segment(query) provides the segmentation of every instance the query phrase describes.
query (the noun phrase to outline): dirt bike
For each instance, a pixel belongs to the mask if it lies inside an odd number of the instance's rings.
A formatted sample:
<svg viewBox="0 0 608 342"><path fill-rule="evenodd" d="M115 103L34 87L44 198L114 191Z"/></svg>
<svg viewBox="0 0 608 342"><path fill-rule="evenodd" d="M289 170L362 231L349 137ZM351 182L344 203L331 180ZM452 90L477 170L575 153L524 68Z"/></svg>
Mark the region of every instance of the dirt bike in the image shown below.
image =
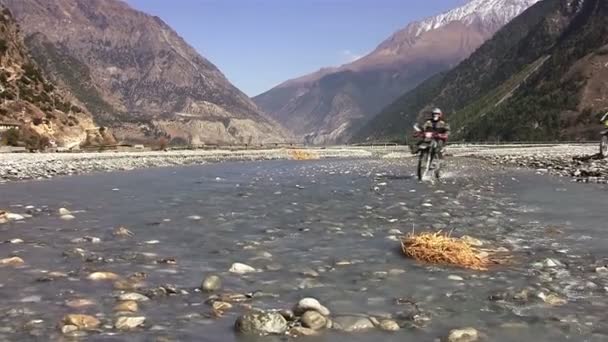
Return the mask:
<svg viewBox="0 0 608 342"><path fill-rule="evenodd" d="M608 129L605 130L601 132L600 149L600 153L599 153L602 158L607 158L608 156ZM601 121L607 128L608 126L608 113L607 113L602 117Z"/></svg>
<svg viewBox="0 0 608 342"><path fill-rule="evenodd" d="M434 178L438 179L440 175L440 160L437 155L439 150L439 143L435 133L431 132L423 132L417 125L414 126L415 132L414 136L423 138L423 141L418 146L417 152L418 156L417 173L417 177L421 182L425 176L430 175L434 176Z"/></svg>

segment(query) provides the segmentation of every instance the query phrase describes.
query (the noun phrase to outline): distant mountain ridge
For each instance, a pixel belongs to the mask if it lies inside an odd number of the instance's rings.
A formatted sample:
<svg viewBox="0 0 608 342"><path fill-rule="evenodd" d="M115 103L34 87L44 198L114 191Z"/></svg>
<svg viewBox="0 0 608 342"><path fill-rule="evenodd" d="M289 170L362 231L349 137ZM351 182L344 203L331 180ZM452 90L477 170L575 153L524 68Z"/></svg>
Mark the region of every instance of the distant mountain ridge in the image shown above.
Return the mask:
<svg viewBox="0 0 608 342"><path fill-rule="evenodd" d="M452 70L435 76L401 97L362 127L352 140L359 141L403 139L405 133L429 108L438 106L443 108L452 126L455 139L479 140L554 140L597 139L599 114L608 110L608 2L601 0L544 0L527 10L502 29L490 40L483 45L469 58Z"/></svg>
<svg viewBox="0 0 608 342"><path fill-rule="evenodd" d="M349 140L355 129L401 95L434 74L451 68L467 57L506 23L538 0L473 0L456 9L422 21L412 23L391 36L365 57L340 67L322 69L318 72L288 81L254 98L257 105L286 127L291 128L295 135L311 143L322 144L340 143Z"/></svg>
<svg viewBox="0 0 608 342"><path fill-rule="evenodd" d="M124 139L146 141L164 136L179 142L204 143L255 143L284 141L288 136L278 124L264 115L249 98L230 83L216 66L201 56L174 31L160 19L135 10L120 0L0 0L12 10L26 33L28 45L33 55L48 74L73 92L101 124L111 126L115 134Z"/></svg>

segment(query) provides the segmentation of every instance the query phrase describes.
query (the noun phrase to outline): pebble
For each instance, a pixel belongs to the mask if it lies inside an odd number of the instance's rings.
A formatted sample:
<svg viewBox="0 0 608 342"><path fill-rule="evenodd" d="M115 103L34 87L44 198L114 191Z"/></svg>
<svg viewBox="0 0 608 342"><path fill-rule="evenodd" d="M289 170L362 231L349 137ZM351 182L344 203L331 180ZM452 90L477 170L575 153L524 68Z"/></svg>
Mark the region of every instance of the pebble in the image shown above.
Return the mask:
<svg viewBox="0 0 608 342"><path fill-rule="evenodd" d="M144 324L146 320L146 318L142 316L134 317L127 316L123 316L117 318L114 324L114 327L119 330L130 330L138 327Z"/></svg>
<svg viewBox="0 0 608 342"><path fill-rule="evenodd" d="M291 328L288 333L291 336L296 337L311 336L315 336L319 335L319 332L315 330L309 328L297 326Z"/></svg>
<svg viewBox="0 0 608 342"><path fill-rule="evenodd" d="M3 266L19 266L24 264L25 262L22 258L18 257L9 257L11 258L0 259L0 265Z"/></svg>
<svg viewBox="0 0 608 342"><path fill-rule="evenodd" d="M392 320L383 320L379 322L379 328L386 331L396 331L400 330L400 327L397 322L396 322Z"/></svg>
<svg viewBox="0 0 608 342"><path fill-rule="evenodd" d="M221 278L216 275L212 275L207 277L203 280L201 287L203 291L211 292L216 291L220 289L222 285Z"/></svg>
<svg viewBox="0 0 608 342"><path fill-rule="evenodd" d="M310 310L312 311L307 311L302 315L301 319L303 327L309 328L315 330L319 330L323 328L327 325L327 319L323 315L316 311Z"/></svg>
<svg viewBox="0 0 608 342"><path fill-rule="evenodd" d="M331 315L329 309L322 305L317 299L313 298L302 298L297 304L294 310L297 316L298 315L302 314L307 311L312 310L316 311L325 316Z"/></svg>
<svg viewBox="0 0 608 342"><path fill-rule="evenodd" d="M235 263L230 267L229 272L237 274L244 274L256 272L256 269L248 265L241 263Z"/></svg>
<svg viewBox="0 0 608 342"><path fill-rule="evenodd" d="M448 338L448 342L473 342L478 341L479 337L479 333L476 329L469 327L470 328L455 329L450 331Z"/></svg>
<svg viewBox="0 0 608 342"><path fill-rule="evenodd" d="M66 301L65 305L71 308L82 308L97 305L95 304L97 303L92 300L86 299L74 299Z"/></svg>
<svg viewBox="0 0 608 342"><path fill-rule="evenodd" d="M121 301L134 301L139 302L148 301L151 299L150 298L144 295L135 292L131 292L129 293L122 294L117 298Z"/></svg>
<svg viewBox="0 0 608 342"><path fill-rule="evenodd" d="M62 321L64 325L68 325L75 326L79 330L93 330L99 327L102 323L98 319L94 317L89 315L77 314L69 314L64 317ZM73 328L69 328L70 330Z"/></svg>
<svg viewBox="0 0 608 342"><path fill-rule="evenodd" d="M369 318L357 316L337 316L332 321L332 328L338 330L346 332L358 332L368 330L374 328L374 325Z"/></svg>
<svg viewBox="0 0 608 342"><path fill-rule="evenodd" d="M60 208L58 211L60 216L69 215L71 215L71 211L67 210L69 209L64 208Z"/></svg>
<svg viewBox="0 0 608 342"><path fill-rule="evenodd" d="M98 281L113 280L117 280L121 277L120 276L114 273L110 272L92 272L87 278L90 280Z"/></svg>
<svg viewBox="0 0 608 342"><path fill-rule="evenodd" d="M114 306L113 311L118 312L137 312L139 309L138 302L136 301L131 300L127 300L125 301L121 301L117 303L118 304Z"/></svg>

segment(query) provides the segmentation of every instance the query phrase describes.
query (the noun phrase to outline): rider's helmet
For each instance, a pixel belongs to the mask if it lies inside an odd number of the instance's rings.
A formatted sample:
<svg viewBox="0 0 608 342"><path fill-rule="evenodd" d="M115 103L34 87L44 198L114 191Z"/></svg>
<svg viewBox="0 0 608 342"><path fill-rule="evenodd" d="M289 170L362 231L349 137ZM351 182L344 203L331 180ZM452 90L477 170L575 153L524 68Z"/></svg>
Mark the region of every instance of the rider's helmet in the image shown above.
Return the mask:
<svg viewBox="0 0 608 342"><path fill-rule="evenodd" d="M431 112L431 117L433 121L438 121L442 118L443 114L441 110L442 109L436 108Z"/></svg>

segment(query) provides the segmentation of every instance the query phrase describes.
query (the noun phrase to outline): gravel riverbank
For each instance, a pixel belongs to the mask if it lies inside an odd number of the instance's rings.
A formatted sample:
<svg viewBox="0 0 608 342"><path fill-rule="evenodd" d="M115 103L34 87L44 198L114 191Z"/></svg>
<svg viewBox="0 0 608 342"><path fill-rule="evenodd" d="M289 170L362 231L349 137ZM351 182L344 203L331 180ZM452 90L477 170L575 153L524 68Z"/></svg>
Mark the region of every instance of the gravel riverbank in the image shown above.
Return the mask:
<svg viewBox="0 0 608 342"><path fill-rule="evenodd" d="M303 149L304 156L287 149L249 150L234 151L226 150L203 151L137 152L67 153L39 154L0 154L0 183L19 180L44 179L60 176L98 172L107 172L156 167L167 167L187 165L197 165L230 161L285 160L310 157L311 159L380 157L386 159L405 159L414 157L405 147L378 147L372 148L336 147L321 149ZM577 182L592 183L608 183L608 160L596 159L597 146L585 145L499 145L451 145L448 149L448 154L455 158L470 157L481 159L499 166L531 168L543 173L572 178Z"/></svg>
<svg viewBox="0 0 608 342"><path fill-rule="evenodd" d="M154 167L167 167L187 165L197 165L229 161L245 161L295 159L303 157L287 149L269 149L267 150L243 150L239 151L221 150L176 151L164 152L125 152L75 153L27 154L0 154L0 182L36 179L45 179L53 177L98 172L120 171ZM329 149L309 149L305 150L311 158L359 158L372 156L371 152L362 149L333 148Z"/></svg>

